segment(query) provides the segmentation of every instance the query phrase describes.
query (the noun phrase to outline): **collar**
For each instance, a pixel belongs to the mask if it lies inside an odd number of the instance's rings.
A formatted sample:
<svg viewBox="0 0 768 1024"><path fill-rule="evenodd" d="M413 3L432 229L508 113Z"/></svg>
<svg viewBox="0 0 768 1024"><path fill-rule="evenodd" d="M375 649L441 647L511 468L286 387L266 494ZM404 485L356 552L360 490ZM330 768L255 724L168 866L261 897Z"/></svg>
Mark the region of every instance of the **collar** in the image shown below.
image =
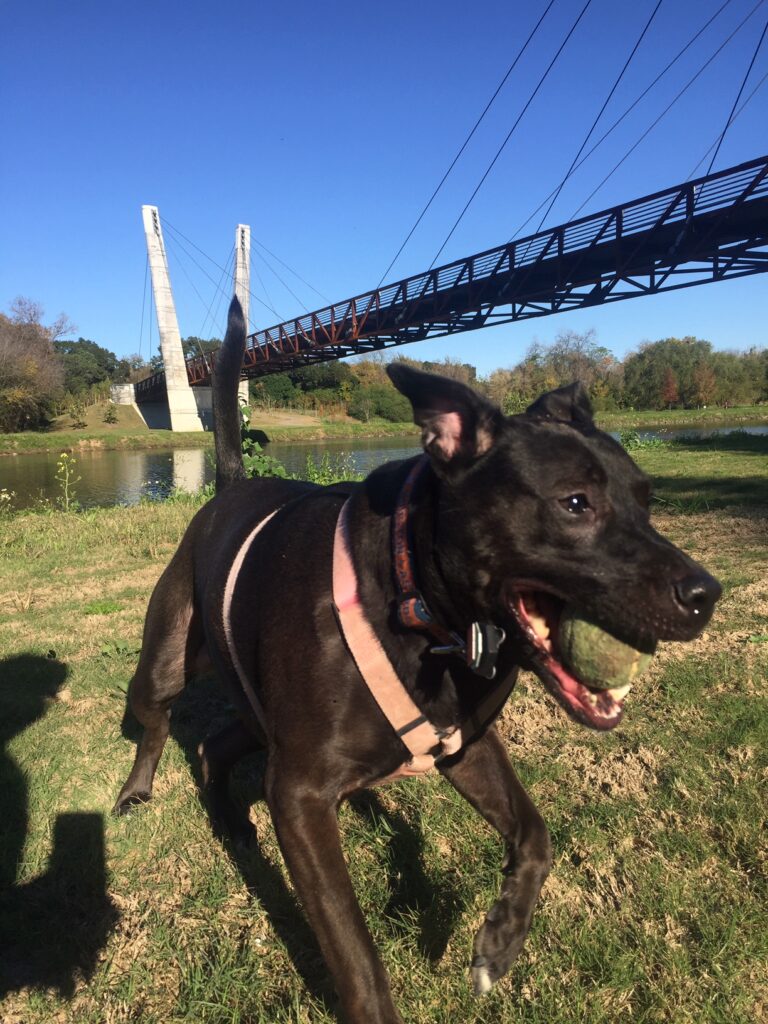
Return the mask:
<svg viewBox="0 0 768 1024"><path fill-rule="evenodd" d="M431 649L432 654L456 654L461 656L471 670L490 680L495 676L498 651L505 638L504 630L491 623L472 622L468 628L465 640L460 634L445 627L434 619L423 596L417 587L414 565L412 534L410 527L410 507L414 492L430 461L428 455L422 455L413 466L401 488L392 522L392 554L398 591L397 604L397 618L403 626L427 632L437 643Z"/></svg>

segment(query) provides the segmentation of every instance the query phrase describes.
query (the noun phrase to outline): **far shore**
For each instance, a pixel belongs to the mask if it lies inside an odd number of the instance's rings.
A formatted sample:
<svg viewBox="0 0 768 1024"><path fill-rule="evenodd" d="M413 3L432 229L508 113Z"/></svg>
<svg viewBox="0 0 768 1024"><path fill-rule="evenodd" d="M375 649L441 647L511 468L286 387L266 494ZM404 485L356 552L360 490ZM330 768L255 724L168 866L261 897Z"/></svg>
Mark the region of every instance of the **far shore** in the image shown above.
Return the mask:
<svg viewBox="0 0 768 1024"><path fill-rule="evenodd" d="M151 430L135 419L111 425L93 422L80 429L68 429L60 422L47 431L0 434L0 456L11 456L45 451L112 450L132 449L137 450L212 447L213 437L211 432L175 433L165 430ZM287 409L267 413L257 410L252 414L250 427L255 436L263 435L263 442L298 443L328 440L352 440L383 437L414 437L419 431L412 423L395 423L379 420L366 423L349 419L328 419ZM738 427L768 424L768 404L753 406L680 410L626 410L596 414L596 422L602 429L612 431L723 427Z"/></svg>

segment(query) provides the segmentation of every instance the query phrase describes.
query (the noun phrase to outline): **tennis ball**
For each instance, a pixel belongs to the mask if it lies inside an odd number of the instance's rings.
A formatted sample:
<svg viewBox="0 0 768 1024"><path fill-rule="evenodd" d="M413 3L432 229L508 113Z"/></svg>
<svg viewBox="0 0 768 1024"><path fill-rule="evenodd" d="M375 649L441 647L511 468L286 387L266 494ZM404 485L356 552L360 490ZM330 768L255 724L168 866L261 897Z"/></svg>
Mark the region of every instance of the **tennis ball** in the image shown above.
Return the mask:
<svg viewBox="0 0 768 1024"><path fill-rule="evenodd" d="M598 689L610 689L620 687L632 682L649 666L652 655L643 653L624 643L583 617L570 607L564 611L560 620L558 632L558 647L562 662L581 682Z"/></svg>

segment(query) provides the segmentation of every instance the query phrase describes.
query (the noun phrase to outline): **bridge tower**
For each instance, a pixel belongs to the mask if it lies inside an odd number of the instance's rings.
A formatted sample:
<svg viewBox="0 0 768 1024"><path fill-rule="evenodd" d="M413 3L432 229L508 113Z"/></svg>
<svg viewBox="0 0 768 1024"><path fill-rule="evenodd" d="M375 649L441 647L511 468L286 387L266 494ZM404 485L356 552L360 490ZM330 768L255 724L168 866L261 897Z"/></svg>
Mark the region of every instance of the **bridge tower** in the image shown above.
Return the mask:
<svg viewBox="0 0 768 1024"><path fill-rule="evenodd" d="M235 250L235 274L234 291L240 302L242 309L247 332L249 328L250 268L251 235L250 234L250 225L238 224L236 229ZM242 379L239 386L239 399L242 404L249 405L248 379Z"/></svg>
<svg viewBox="0 0 768 1024"><path fill-rule="evenodd" d="M161 352L164 364L170 427L172 431L202 431L203 427L195 395L189 383L171 287L166 253L157 206L143 205L142 211L158 326Z"/></svg>

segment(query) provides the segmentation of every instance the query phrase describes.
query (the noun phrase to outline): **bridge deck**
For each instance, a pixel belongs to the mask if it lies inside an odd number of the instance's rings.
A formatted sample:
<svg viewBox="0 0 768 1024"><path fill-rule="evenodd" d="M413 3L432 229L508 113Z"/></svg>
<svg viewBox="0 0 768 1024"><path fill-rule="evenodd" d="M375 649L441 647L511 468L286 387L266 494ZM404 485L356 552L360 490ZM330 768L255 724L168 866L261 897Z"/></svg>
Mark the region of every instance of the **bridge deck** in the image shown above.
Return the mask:
<svg viewBox="0 0 768 1024"><path fill-rule="evenodd" d="M468 330L715 281L768 271L768 156L734 167L503 245L310 313L249 336L242 373L250 377ZM212 358L200 355L187 364L191 384L209 383ZM139 400L165 386L162 373L136 385Z"/></svg>

